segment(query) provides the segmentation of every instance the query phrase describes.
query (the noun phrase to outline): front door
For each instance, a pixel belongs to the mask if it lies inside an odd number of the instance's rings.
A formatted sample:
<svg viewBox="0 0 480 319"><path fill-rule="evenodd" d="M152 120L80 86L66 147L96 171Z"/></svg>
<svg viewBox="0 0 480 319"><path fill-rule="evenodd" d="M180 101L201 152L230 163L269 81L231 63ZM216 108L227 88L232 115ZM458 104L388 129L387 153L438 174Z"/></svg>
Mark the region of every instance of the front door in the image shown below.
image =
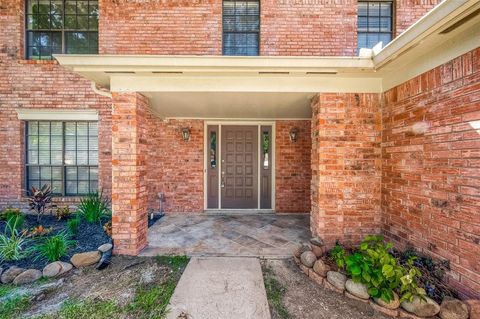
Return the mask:
<svg viewBox="0 0 480 319"><path fill-rule="evenodd" d="M221 204L222 208L237 209L258 208L258 167L259 163L258 154L258 126L241 126L235 125L229 126L222 126L221 135L221 163L220 167L221 173Z"/></svg>

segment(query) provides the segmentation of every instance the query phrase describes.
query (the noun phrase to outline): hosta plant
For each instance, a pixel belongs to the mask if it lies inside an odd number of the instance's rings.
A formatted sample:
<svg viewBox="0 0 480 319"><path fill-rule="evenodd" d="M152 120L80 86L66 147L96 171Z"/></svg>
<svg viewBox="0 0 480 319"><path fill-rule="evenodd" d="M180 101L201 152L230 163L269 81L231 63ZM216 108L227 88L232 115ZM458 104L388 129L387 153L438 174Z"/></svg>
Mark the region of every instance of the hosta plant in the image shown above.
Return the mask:
<svg viewBox="0 0 480 319"><path fill-rule="evenodd" d="M52 188L49 184L45 184L40 188L31 187L30 196L28 197L28 201L30 209L36 213L37 217L38 224L41 220L41 217L44 215L46 211L50 209L53 195Z"/></svg>
<svg viewBox="0 0 480 319"><path fill-rule="evenodd" d="M19 260L27 256L28 254L26 247L28 245L29 241L25 234L20 232L16 229L16 225L11 225L7 223L4 232L0 234L0 263L7 261L12 261Z"/></svg>
<svg viewBox="0 0 480 319"><path fill-rule="evenodd" d="M75 245L75 241L71 240L66 232L61 232L53 236L45 237L41 238L37 244L33 247L33 251L37 254L36 258L46 260L49 262L59 261L61 257L67 255L69 249Z"/></svg>

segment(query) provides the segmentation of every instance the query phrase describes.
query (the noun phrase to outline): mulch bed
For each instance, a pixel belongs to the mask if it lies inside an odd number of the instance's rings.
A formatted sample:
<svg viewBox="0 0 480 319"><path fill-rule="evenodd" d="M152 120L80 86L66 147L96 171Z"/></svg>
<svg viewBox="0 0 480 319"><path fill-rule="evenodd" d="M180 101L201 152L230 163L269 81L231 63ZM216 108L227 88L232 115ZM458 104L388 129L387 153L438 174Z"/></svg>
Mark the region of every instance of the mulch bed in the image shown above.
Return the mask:
<svg viewBox="0 0 480 319"><path fill-rule="evenodd" d="M60 259L67 262L68 262L73 254L77 253L95 250L101 245L110 241L110 237L107 236L103 229L103 224L109 220L106 217L101 223L95 224L89 224L82 220L81 224L76 235L71 238L76 241L76 245L69 250L68 255ZM44 266L49 262L45 260L35 259L35 254L18 261L6 262L0 266L8 268L13 265L24 268L33 268L42 270ZM45 236L51 236L67 229L66 226L66 220L58 221L55 216L47 215L42 217L40 224L46 229L52 227L52 232ZM35 215L26 215L25 222L23 226L24 229L31 229L38 225ZM35 238L25 246L27 249L35 245ZM0 231L3 231L5 227L5 222L0 220Z"/></svg>

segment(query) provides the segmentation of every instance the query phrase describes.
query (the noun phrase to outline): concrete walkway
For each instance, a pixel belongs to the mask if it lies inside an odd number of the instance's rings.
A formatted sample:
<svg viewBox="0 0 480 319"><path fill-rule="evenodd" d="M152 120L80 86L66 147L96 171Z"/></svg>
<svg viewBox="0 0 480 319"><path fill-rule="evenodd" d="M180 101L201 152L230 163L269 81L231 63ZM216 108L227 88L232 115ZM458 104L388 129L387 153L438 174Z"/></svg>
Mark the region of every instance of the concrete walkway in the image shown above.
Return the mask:
<svg viewBox="0 0 480 319"><path fill-rule="evenodd" d="M197 257L191 259L180 280L170 301L170 311L166 319L188 318L195 319L270 319L270 314L264 286L261 266L258 258L229 258L221 257L211 258Z"/></svg>

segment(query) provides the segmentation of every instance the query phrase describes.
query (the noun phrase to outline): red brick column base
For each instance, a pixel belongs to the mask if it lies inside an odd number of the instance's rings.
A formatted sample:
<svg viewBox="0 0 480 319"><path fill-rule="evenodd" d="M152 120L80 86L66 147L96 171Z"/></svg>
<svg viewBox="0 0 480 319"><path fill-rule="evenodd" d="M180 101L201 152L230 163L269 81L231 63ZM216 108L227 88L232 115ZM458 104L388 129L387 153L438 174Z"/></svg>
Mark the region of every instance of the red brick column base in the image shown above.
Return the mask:
<svg viewBox="0 0 480 319"><path fill-rule="evenodd" d="M381 135L380 94L357 94L323 93L316 96L312 101L312 140L311 229L313 234L322 238L330 248L338 239L345 244L351 244L358 243L366 234L379 234L381 217L380 204L381 169L381 151L380 147Z"/></svg>
<svg viewBox="0 0 480 319"><path fill-rule="evenodd" d="M113 93L112 127L112 207L113 215L112 219L113 233L112 237L114 241L116 254L137 255L147 244L147 202L146 179L146 162L145 158L147 150L146 132L147 128L146 116L148 111L148 99L137 93Z"/></svg>

